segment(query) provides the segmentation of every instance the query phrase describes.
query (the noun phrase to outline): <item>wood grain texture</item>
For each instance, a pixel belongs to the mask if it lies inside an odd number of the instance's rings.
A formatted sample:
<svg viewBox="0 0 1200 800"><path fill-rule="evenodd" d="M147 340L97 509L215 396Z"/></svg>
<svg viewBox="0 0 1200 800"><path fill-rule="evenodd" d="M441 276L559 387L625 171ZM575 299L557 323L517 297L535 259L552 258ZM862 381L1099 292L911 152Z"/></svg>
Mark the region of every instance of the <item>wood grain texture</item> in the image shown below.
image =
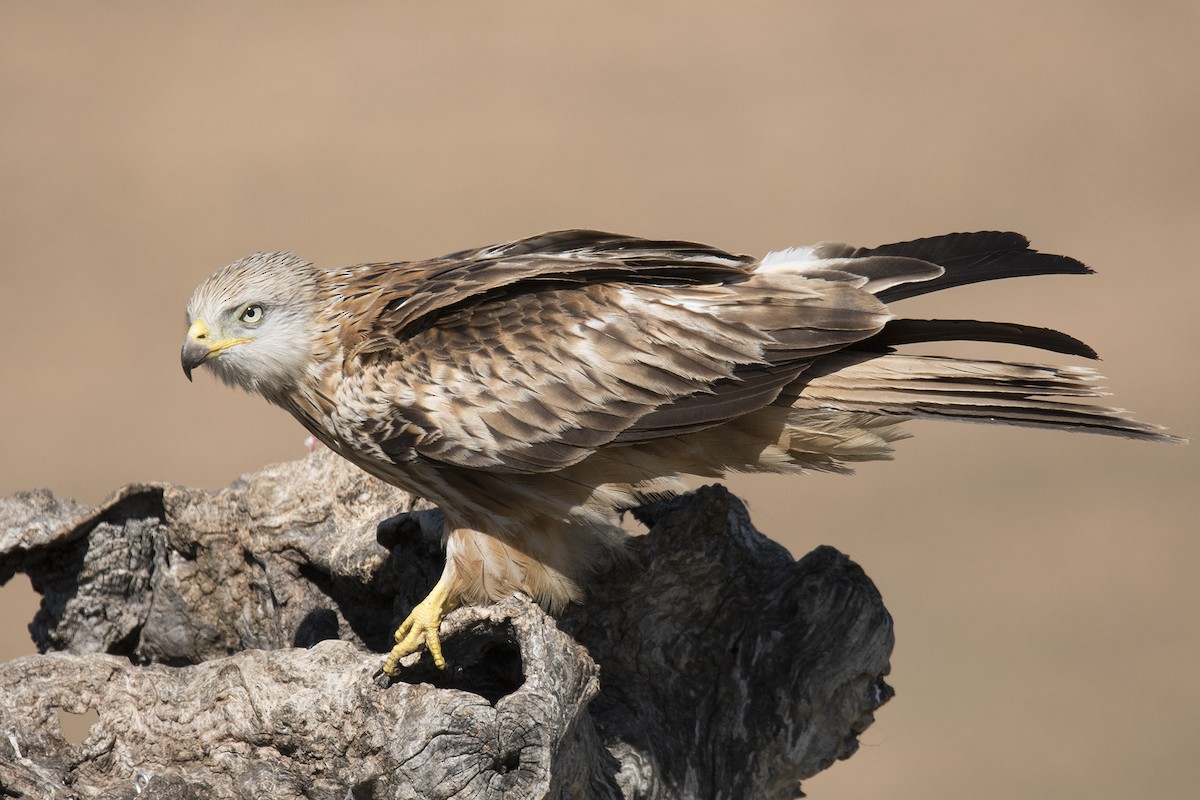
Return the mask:
<svg viewBox="0 0 1200 800"><path fill-rule="evenodd" d="M439 515L325 451L303 461L264 468L216 494L157 484L129 486L95 509L61 501L46 492L21 493L0 502L0 579L25 571L45 598L31 630L44 653L0 665L0 796L62 798L304 797L308 798L689 797L794 797L802 779L853 753L875 710L893 694L884 679L893 642L890 618L872 582L847 556L823 546L798 561L753 529L742 503L717 486L637 510L651 532L631 540L627 554L589 584L589 599L554 620L525 597L454 612L442 627L448 670L436 670L426 654L411 656L390 684L377 673L394 622L425 592L440 570ZM100 714L82 745L71 745L62 733L55 710Z"/></svg>

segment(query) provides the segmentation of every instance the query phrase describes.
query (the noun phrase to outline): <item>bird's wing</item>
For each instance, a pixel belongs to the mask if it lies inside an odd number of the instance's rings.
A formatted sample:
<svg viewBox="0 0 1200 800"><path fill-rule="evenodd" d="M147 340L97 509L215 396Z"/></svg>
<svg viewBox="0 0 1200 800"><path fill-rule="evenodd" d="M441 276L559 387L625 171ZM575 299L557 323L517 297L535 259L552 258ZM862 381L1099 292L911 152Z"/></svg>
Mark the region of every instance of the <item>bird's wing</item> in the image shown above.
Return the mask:
<svg viewBox="0 0 1200 800"><path fill-rule="evenodd" d="M707 245L678 241L658 241L591 230L572 230L547 233L511 242L448 255L399 270L382 270L375 279L390 284L386 303L375 324L399 336L412 323L428 324L447 308L480 300L492 293L507 294L539 290L549 284L577 284L607 280L665 283L679 285L714 282L744 277L755 261L749 257L734 255Z"/></svg>
<svg viewBox="0 0 1200 800"><path fill-rule="evenodd" d="M814 359L879 332L889 315L864 285L877 277L814 268L812 276L754 271L754 261L699 244L649 241L592 232L554 233L392 271L373 269L362 275L391 288L376 295L376 314L348 352L337 393L341 427L383 457L395 460L420 458L459 467L526 473L554 471L584 459L598 448L701 430L766 405ZM926 262L892 258L892 269L914 280L941 273ZM879 260L861 259L868 272L882 273Z"/></svg>

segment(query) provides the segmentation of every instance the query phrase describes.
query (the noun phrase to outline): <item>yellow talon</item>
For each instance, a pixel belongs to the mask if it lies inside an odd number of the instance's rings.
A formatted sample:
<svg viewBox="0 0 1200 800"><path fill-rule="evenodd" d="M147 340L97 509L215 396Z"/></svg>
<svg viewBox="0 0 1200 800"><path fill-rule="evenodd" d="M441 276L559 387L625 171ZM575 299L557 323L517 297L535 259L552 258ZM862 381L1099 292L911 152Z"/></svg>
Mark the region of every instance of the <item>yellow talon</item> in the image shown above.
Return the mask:
<svg viewBox="0 0 1200 800"><path fill-rule="evenodd" d="M397 630L394 636L396 643L384 663L383 672L391 677L397 672L400 659L419 650L422 643L427 647L438 669L445 669L445 663L438 634L442 618L459 605L458 598L450 598L446 585L446 579L442 577L426 598L419 603Z"/></svg>

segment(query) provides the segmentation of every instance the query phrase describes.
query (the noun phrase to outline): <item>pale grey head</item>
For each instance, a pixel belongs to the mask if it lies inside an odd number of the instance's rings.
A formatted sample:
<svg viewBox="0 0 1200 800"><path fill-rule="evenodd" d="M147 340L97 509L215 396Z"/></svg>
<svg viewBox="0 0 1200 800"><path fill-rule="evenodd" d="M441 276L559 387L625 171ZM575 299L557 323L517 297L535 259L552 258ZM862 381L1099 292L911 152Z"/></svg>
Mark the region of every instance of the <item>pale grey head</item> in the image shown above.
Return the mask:
<svg viewBox="0 0 1200 800"><path fill-rule="evenodd" d="M181 355L183 369L190 381L192 369L206 363L224 383L272 398L283 397L301 381L310 363L317 329L317 269L289 253L256 253L218 270L196 289L187 307L187 323L189 327Z"/></svg>

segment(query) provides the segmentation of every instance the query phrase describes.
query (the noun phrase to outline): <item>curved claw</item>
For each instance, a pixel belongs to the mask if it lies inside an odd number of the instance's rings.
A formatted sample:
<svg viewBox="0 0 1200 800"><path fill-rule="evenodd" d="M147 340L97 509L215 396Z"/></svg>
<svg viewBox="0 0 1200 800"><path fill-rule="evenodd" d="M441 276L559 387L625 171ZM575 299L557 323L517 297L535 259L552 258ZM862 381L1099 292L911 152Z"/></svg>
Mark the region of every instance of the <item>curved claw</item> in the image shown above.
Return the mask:
<svg viewBox="0 0 1200 800"><path fill-rule="evenodd" d="M445 662L438 633L441 621L445 614L457 607L458 601L449 597L444 576L438 582L428 596L417 605L397 630L394 637L397 643L390 652L383 666L383 672L389 676L394 676L398 670L400 659L419 650L423 643L427 647L438 669L445 669Z"/></svg>

